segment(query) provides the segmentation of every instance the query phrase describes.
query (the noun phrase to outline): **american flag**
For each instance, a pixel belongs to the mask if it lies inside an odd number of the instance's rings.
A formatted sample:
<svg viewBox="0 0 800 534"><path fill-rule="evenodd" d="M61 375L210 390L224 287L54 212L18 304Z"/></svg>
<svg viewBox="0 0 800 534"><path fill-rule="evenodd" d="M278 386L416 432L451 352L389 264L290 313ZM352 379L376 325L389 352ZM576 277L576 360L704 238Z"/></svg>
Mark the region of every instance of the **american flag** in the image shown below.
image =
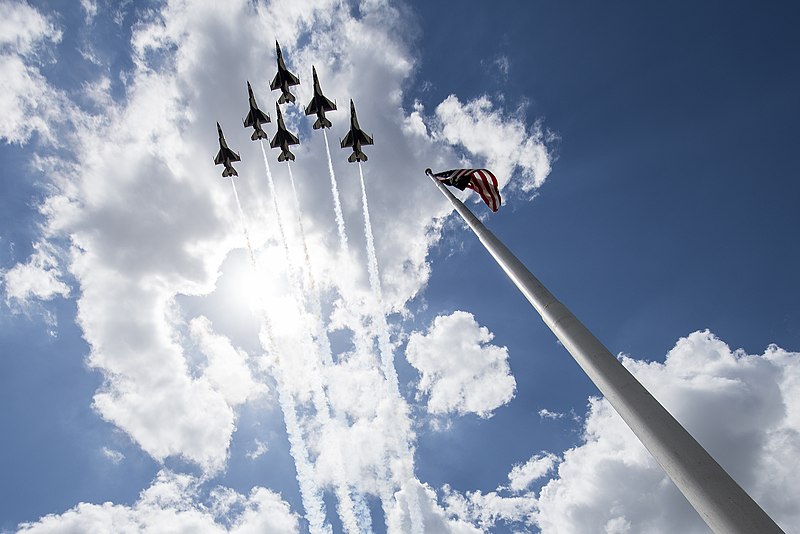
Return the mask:
<svg viewBox="0 0 800 534"><path fill-rule="evenodd" d="M483 200L493 212L497 212L501 204L501 198L496 177L488 169L454 169L433 174L431 175L443 183L457 188L462 191L466 188L470 188L479 194Z"/></svg>

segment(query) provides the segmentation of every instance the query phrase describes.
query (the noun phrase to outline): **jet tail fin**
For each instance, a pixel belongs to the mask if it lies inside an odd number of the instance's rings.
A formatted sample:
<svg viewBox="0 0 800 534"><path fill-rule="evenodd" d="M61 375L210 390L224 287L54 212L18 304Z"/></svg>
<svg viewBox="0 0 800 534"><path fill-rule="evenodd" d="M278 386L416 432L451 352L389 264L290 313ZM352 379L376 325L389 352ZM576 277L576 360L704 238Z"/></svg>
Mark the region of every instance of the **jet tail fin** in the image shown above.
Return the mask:
<svg viewBox="0 0 800 534"><path fill-rule="evenodd" d="M292 152L287 149L287 150L282 151L278 158L278 161L281 162L288 160L290 160L294 161L295 157Z"/></svg>
<svg viewBox="0 0 800 534"><path fill-rule="evenodd" d="M360 151L355 151L348 157L348 161L351 163L359 161L364 161L365 163L368 159L366 155L366 154L359 150Z"/></svg>
<svg viewBox="0 0 800 534"><path fill-rule="evenodd" d="M278 104L290 103L294 103L295 102L295 98L293 94L289 92L285 93L282 93L278 100Z"/></svg>
<svg viewBox="0 0 800 534"><path fill-rule="evenodd" d="M313 125L313 129L328 128L332 127L332 123L327 119L323 117L317 120Z"/></svg>
<svg viewBox="0 0 800 534"><path fill-rule="evenodd" d="M239 175L233 167L226 167L222 174L222 177L237 176Z"/></svg>
<svg viewBox="0 0 800 534"><path fill-rule="evenodd" d="M258 129L260 130L255 130L251 136L251 141L255 141L259 139L268 139L268 135L266 133L263 129Z"/></svg>

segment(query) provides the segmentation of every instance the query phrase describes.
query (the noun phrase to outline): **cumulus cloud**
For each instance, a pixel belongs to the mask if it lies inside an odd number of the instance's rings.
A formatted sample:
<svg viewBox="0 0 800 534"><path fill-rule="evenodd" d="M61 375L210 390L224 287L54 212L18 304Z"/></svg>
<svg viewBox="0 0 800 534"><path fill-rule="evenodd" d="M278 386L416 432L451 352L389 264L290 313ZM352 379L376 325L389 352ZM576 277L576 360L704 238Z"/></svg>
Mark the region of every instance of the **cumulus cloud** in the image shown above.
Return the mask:
<svg viewBox="0 0 800 534"><path fill-rule="evenodd" d="M510 482L509 487L512 491L519 492L524 490L530 486L533 482L540 479L546 475L558 464L559 458L554 454L545 452L545 453L535 455L522 465L515 465L512 469L508 476Z"/></svg>
<svg viewBox="0 0 800 534"><path fill-rule="evenodd" d="M516 382L510 371L507 348L490 344L494 336L487 328L479 325L472 314L462 311L456 311L449 315L437 317L426 334L415 332L410 336L406 350L406 359L419 371L421 376L418 386L419 392L427 396L427 409L431 414L474 413L484 418L490 417L495 409L509 402L514 394Z"/></svg>
<svg viewBox="0 0 800 534"><path fill-rule="evenodd" d="M497 106L486 96L462 103L456 95L450 95L435 108L434 135L450 144L462 147L473 157L477 156L484 159L489 167L498 178L501 188L510 182L513 175L517 169L521 172L522 180L516 185L526 192L542 185L551 170L551 156L546 146L545 140L547 136L539 122L530 127L520 116L509 115Z"/></svg>
<svg viewBox="0 0 800 534"><path fill-rule="evenodd" d="M114 100L109 75L83 82L82 102L92 109L71 117L69 156L37 159L47 170L49 196L40 207L45 238L68 243L65 268L76 285L77 321L91 350L86 363L104 377L92 404L99 415L117 426L157 461L177 455L198 465L208 476L223 470L237 420L237 410L264 391L263 382L244 351L242 324L253 318L243 294L260 293L280 335L288 389L306 409L312 395L306 344L297 340L303 329L302 316L291 307L289 264L303 262L297 220L303 221L311 261L305 267L324 295L349 292L348 299L332 298L334 328L352 333L367 314L369 298L360 187L356 172L333 143L344 218L351 245L346 278L341 276L329 189L318 186L328 173L323 140L296 108L286 107L286 122L301 138L293 168L301 210L294 213L286 168L269 155L286 221L291 261L274 261L284 257L259 149L237 122L246 109L245 80L250 80L265 111L275 96L266 90L273 73L263 65L279 39L290 68L307 81L315 64L327 94L338 100L341 110L330 114L337 132L347 126L347 97L355 99L362 125L378 140L364 169L386 310L405 312L405 304L422 290L431 271L427 256L452 208L432 188L404 188L404 202L397 202L397 191L380 185L387 179L424 182L423 168L455 164L465 153L478 160L490 159L490 152L439 130L447 123L404 110L405 88L415 68L407 15L386 1L363 2L356 13L336 1L322 0L312 3L195 0L166 2L151 10L139 12L130 43L132 68L122 76L124 97ZM374 480L377 466L386 469L387 452L398 447L398 435L413 437L406 404L373 397L385 380L376 363L362 356L372 341L353 337L354 350L344 350L325 372L331 409L340 416L322 439L310 439L309 447L321 481L334 479L337 446L363 444L359 461L345 466L347 479L366 492L381 492ZM18 68L10 71L16 100L7 105L12 120L0 132L8 141L25 142L34 131L66 130L39 110L72 107L72 102L47 100L57 94L19 47L5 57ZM489 344L491 334L474 324L465 356L480 355L494 363L472 362L483 383L492 382L492 391L475 395L463 378L455 387L470 398L451 402L457 413L475 412L486 418L513 395L514 380L508 373L506 350ZM237 253L245 246L236 204L210 161L217 149L215 121L222 123L229 144L242 154L237 183L244 217L259 265L257 280L236 293L220 287L242 256ZM523 119L492 105L466 105L469 118L501 129L506 121L526 131ZM525 154L529 139L508 137L509 151ZM311 97L310 83L296 88L299 103ZM397 470L414 473L410 458ZM438 386L436 400L454 394ZM64 280L54 266L49 280ZM31 108L41 120L31 124ZM85 2L87 16L96 3Z"/></svg>
<svg viewBox="0 0 800 534"><path fill-rule="evenodd" d="M799 492L797 458L800 433L800 355L771 344L762 355L750 355L741 350L733 350L709 331L698 331L678 341L663 363L622 358L624 363L682 423L787 533L800 522L795 504ZM491 530L501 523L512 530L538 528L543 534L597 532L615 533L636 532L669 532L706 533L708 528L606 400L591 397L584 427L583 442L558 456L548 453L535 454L528 462L513 467L508 475L510 484L490 492L472 491L460 492L444 485L441 499L446 515ZM556 468L555 476L544 478Z"/></svg>
<svg viewBox="0 0 800 534"><path fill-rule="evenodd" d="M536 500L534 494L526 494L515 496L502 495L498 490L485 493L478 491L473 491L462 494L445 485L442 498L446 512L450 516L477 526L484 532L493 530L498 523L514 524L518 527L532 525L532 518L536 508Z"/></svg>
<svg viewBox="0 0 800 534"><path fill-rule="evenodd" d="M228 488L215 488L206 498L207 504L202 503L200 481L196 478L167 471L161 471L151 486L142 491L138 499L132 506L118 505L108 502L101 505L81 503L64 513L47 515L38 521L19 525L18 532L34 534L50 534L120 532L191 532L241 534L269 533L282 534L293 534L299 532L298 519L278 494L260 487L254 488L249 495L241 495Z"/></svg>
<svg viewBox="0 0 800 534"><path fill-rule="evenodd" d="M701 331L682 338L668 354L664 364L623 358L624 363L788 533L800 520L795 502L800 490L800 469L794 460L800 452L800 353L789 352L772 345L761 355L750 355L740 350L735 351L708 331ZM605 400L592 399L585 425L584 443L564 454L556 476L545 485L539 498L536 522L543 532L586 532L604 524L609 532L707 532L707 528L616 413Z"/></svg>
<svg viewBox="0 0 800 534"><path fill-rule="evenodd" d="M0 11L3 15L0 21L0 47L5 52L9 50L24 56L30 55L42 41L47 40L57 42L61 40L62 34L51 20L26 2L14 2L3 0L0 4Z"/></svg>
<svg viewBox="0 0 800 534"><path fill-rule="evenodd" d="M215 333L209 320L203 316L193 319L189 324L191 336L207 359L207 363L203 369L203 377L217 390L222 393L228 403L232 406L242 404L248 400L266 391L266 387L254 379L248 363L249 357L242 351L234 348L229 338Z"/></svg>
<svg viewBox="0 0 800 534"><path fill-rule="evenodd" d="M403 38L404 15L382 2L364 4L357 17L325 1L298 9L285 2L254 4L242 1L222 6L215 2L198 1L190 4L168 2L137 24L131 40L134 68L127 76L124 104L110 100L107 79L89 83L87 95L100 114L77 123L74 162L57 165L51 176L56 191L41 206L47 234L70 239L69 271L79 286L78 321L92 350L87 362L107 378L93 403L99 414L125 431L157 460L178 454L213 471L222 467L235 423L233 407L251 396L234 396L253 389L252 381L236 393L211 356L204 368L176 332L192 319L191 311L174 305L179 295L206 295L211 302L229 305L214 287L221 264L243 242L229 189L215 178L209 161L196 155L216 151L215 119L229 125L246 104L245 81L249 78L264 103L269 74L262 67L264 50L271 50L276 37L281 40L290 67L305 77L315 63L330 96L351 95L358 103L362 124L382 140L371 155L383 168L408 169L408 160L440 161L450 153L446 142L399 129L409 116L402 108L402 86L413 70L413 56ZM365 172L374 216L372 220L387 307L398 310L424 286L430 269L426 259L429 246L437 240L442 219L451 209L431 189L406 188L407 200L398 204L393 190L372 185L384 178L379 168L366 167ZM294 170L309 247L312 273L323 288L339 285L329 192L313 179L327 168L319 135L310 136L295 112L286 110L303 138ZM264 258L276 251L277 235L260 159L243 129L227 129L228 143L242 151L239 188L254 247ZM353 168L338 164L342 203L355 266L365 265L359 184L352 177ZM269 261L271 289L266 288L278 319L286 319L286 267ZM513 379L507 380L492 400L467 408L486 415L513 391ZM366 269L355 267L349 282L354 291L367 294ZM284 167L274 167L279 196L289 195ZM226 352L242 374L241 354L218 346L211 353ZM205 335L198 321L192 331L208 345L216 337ZM313 28L314 39L299 46L299 36ZM310 98L309 85L298 86L298 100ZM487 111L495 125L502 125L502 117L495 108ZM288 225L287 236L297 244L297 225ZM243 50L260 51L234 63ZM475 108L470 115L478 119L485 108ZM405 180L424 179L411 170ZM295 380L297 391L309 385ZM225 316L207 317L216 323Z"/></svg>
<svg viewBox="0 0 800 534"><path fill-rule="evenodd" d="M70 293L70 288L62 279L55 248L44 242L34 244L34 251L26 263L19 263L1 275L5 291L7 304L13 301L23 305L32 299L51 300L57 296L68 297Z"/></svg>
<svg viewBox="0 0 800 534"><path fill-rule="evenodd" d="M40 72L38 52L49 44L58 43L62 37L61 32L49 18L25 2L1 1L0 6L0 136L10 143L25 143L36 130L48 141L55 140L52 128L54 123L62 123L71 112L68 101L61 92L53 88Z"/></svg>

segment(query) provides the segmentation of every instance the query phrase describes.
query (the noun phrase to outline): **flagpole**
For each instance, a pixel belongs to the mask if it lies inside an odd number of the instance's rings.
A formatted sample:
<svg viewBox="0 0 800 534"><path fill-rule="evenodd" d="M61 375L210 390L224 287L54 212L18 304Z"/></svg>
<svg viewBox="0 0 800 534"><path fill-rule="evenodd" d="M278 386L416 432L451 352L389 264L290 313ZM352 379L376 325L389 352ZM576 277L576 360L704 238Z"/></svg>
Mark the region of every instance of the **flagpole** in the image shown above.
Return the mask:
<svg viewBox="0 0 800 534"><path fill-rule="evenodd" d="M466 206L459 200L427 168L426 172L512 281L537 311L548 326L663 469L714 533L737 534L763 534L784 532L683 427L573 314L547 290L544 286L504 244L482 224Z"/></svg>

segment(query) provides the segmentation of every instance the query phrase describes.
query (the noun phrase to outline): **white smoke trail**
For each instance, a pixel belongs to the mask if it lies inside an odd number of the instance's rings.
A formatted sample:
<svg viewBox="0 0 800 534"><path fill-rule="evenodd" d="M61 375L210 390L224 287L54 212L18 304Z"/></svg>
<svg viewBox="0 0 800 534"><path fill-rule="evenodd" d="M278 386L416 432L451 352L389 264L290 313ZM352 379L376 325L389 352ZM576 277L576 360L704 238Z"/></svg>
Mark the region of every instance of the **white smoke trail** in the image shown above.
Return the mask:
<svg viewBox="0 0 800 534"><path fill-rule="evenodd" d="M394 393L399 396L398 378L393 360L393 353L390 342L388 326L385 319L380 279L368 204L365 184L361 162L358 163L362 196L362 203L366 241L366 248L368 260L368 268L369 280L375 302L375 322L378 329L378 342L383 372Z"/></svg>
<svg viewBox="0 0 800 534"><path fill-rule="evenodd" d="M342 209L339 196L337 182L333 168L331 155L326 130L323 128L324 137L328 161L329 172L331 180L331 185L337 225L340 241L340 245L342 257L347 259L348 251L347 236L345 230Z"/></svg>
<svg viewBox="0 0 800 534"><path fill-rule="evenodd" d="M306 294L311 306L311 319L323 360L323 365L329 366L333 364L332 351L322 316L322 311L321 296L317 288L312 268L308 246L303 223L299 199L293 175L291 164L287 161L288 174L292 191L296 216L305 259L305 268L309 280L308 289Z"/></svg>
<svg viewBox="0 0 800 534"><path fill-rule="evenodd" d="M296 404L292 395L285 383L283 376L284 372L278 357L273 370L278 392L279 403L282 409L290 445L290 450L295 462L296 472L302 500L311 533L332 534L332 527L325 522L326 512L321 490L318 485L314 476L313 467L308 456L308 450L298 421Z"/></svg>
<svg viewBox="0 0 800 534"><path fill-rule="evenodd" d="M363 495L357 493L355 500L355 508L357 516L359 520L360 530L361 534L372 534L373 532L371 513L367 503Z"/></svg>
<svg viewBox="0 0 800 534"><path fill-rule="evenodd" d="M374 322L378 330L378 347L381 357L381 366L388 385L397 402L402 402L397 377L397 370L394 365L394 354L389 338L389 329L384 312L380 273L378 269L378 258L375 252L375 239L372 232L372 222L369 215L369 203L367 199L367 187L364 181L364 171L359 160L358 165L358 174L361 181L361 203L364 214L364 233L367 243L367 269L369 273L369 282L375 302ZM412 530L416 534L421 534L425 531L417 491L409 481L416 480L413 471L413 454L406 435L398 436L400 454L407 460L401 463L405 466L399 475L404 484Z"/></svg>
<svg viewBox="0 0 800 534"><path fill-rule="evenodd" d="M315 479L312 466L308 456L308 450L297 417L297 408L292 395L286 386L279 354L275 346L271 323L263 306L259 306L262 323L262 343L266 351L272 355L273 359L272 369L277 388L279 401L282 411L290 445L290 453L295 462L298 483L311 534L332 534L332 529L326 522L326 513L322 493ZM230 179L253 271L257 277L259 272L244 215L234 180Z"/></svg>
<svg viewBox="0 0 800 534"><path fill-rule="evenodd" d="M290 162L287 160L289 179L293 196L295 212L297 216L297 222L304 254L306 271L309 281L308 285L310 293L316 297L317 304L319 304L319 296L316 292L316 285L311 266L311 262L305 232L301 212L300 205Z"/></svg>
<svg viewBox="0 0 800 534"><path fill-rule="evenodd" d="M294 299L300 313L302 331L310 341L313 337L308 325L309 319L304 304L303 293L297 270L292 262L274 181L264 146L263 140L260 144L277 223L285 254L286 263L293 292ZM340 518L345 529L348 533L355 534L359 532L358 521L355 513L354 504L350 495L341 455L341 448L334 444L334 479L335 491L339 503L338 510ZM310 384L312 389L317 421L323 429L331 428L331 413L330 404L324 389L324 385L317 359L314 355L310 355L307 359L310 366ZM329 346L326 360L331 359ZM326 341L328 336L324 335Z"/></svg>

